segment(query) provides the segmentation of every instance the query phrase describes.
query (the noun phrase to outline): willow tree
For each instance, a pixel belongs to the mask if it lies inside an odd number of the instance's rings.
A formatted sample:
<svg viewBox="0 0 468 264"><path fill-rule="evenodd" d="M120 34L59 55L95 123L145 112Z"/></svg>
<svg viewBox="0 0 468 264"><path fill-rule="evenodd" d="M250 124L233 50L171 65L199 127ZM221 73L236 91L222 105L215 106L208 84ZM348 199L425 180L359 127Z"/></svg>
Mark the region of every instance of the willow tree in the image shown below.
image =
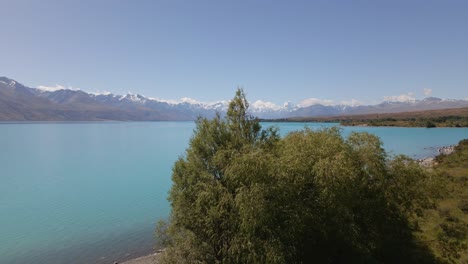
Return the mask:
<svg viewBox="0 0 468 264"><path fill-rule="evenodd" d="M276 130L272 128L263 130L258 121L247 112L249 106L243 91L238 89L225 117L218 115L212 119L199 118L185 155L174 164L172 177L173 183L169 197L172 208L168 230L169 238L163 261L167 263L308 263L315 261L322 263L358 262L365 263L394 263L422 260L413 253L422 250L414 244L412 233L415 227L412 216L429 203L423 191L428 177L413 161L402 157L390 162L378 137L365 133L354 133L345 139L338 128L314 130L307 129L291 133L280 139ZM423 260L431 261L430 256Z"/></svg>
<svg viewBox="0 0 468 264"><path fill-rule="evenodd" d="M229 105L226 117L222 118L219 114L211 120L200 118L196 121L196 127L185 155L176 162L173 169L173 184L169 197L172 207L169 231L172 237L173 247L168 248L168 253L175 262L194 260L210 263L238 263L244 257L234 253L241 250L245 245L239 235L242 222L239 216L239 212L244 205L238 203L239 194L246 183L229 170L230 166L237 158L249 153L270 147L278 138L275 130L262 130L258 121L247 112L249 106L243 91L239 89Z"/></svg>

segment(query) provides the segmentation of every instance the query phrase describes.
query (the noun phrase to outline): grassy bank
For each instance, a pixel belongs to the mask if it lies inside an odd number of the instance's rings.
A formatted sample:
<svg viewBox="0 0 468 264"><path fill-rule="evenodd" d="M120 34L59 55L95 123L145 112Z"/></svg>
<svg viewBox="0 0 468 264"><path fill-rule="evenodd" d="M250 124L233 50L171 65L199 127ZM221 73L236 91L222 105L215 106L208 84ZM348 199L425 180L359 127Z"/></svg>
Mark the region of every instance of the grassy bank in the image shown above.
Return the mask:
<svg viewBox="0 0 468 264"><path fill-rule="evenodd" d="M453 153L449 155L440 155L435 158L437 163L433 169L437 177L440 177L440 184L441 196L437 198L433 209L426 210L421 217L420 226L420 238L421 242L426 244L443 263L468 263L467 245L468 223L468 188L467 184L468 174L468 138L460 142Z"/></svg>

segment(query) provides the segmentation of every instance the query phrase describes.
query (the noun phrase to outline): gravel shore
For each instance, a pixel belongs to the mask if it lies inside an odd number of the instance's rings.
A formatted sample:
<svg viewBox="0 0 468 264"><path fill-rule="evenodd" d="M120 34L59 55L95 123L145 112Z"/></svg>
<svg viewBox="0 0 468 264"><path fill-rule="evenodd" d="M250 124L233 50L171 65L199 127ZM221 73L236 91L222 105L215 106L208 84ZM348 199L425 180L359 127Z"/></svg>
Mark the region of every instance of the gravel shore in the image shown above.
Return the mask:
<svg viewBox="0 0 468 264"><path fill-rule="evenodd" d="M119 264L158 264L159 262L159 257L160 253L154 253L149 255L133 259Z"/></svg>
<svg viewBox="0 0 468 264"><path fill-rule="evenodd" d="M435 157L428 157L421 159L417 160L421 166L427 167L431 167L436 164L435 160ZM449 154L453 153L455 149L455 145L451 145L453 146L449 146L438 148L437 150L439 154L449 155Z"/></svg>

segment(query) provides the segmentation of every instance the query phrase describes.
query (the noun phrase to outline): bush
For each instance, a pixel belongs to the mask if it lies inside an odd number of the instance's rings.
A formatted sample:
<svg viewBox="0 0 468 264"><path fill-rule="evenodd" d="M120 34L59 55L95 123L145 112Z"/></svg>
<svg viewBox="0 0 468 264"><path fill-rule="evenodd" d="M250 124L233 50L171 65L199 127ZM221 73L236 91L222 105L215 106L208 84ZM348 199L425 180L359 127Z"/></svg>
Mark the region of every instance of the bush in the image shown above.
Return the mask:
<svg viewBox="0 0 468 264"><path fill-rule="evenodd" d="M258 121L248 114L248 103L242 90L238 90L229 107L226 118L216 117L212 120L198 118L195 131L185 155L176 162L173 168L173 184L169 197L172 208L170 223L167 231L170 236L163 260L167 263L272 263L336 263L345 262L372 263L376 262L389 263L427 262L434 260L425 248L415 243L412 233L417 225L412 217L431 204L426 191L428 184L428 175L412 160L402 156L390 161L382 147L380 139L368 133L354 133L345 139L338 128L323 129L315 131L308 129L291 133L281 140L275 128L262 130Z"/></svg>
<svg viewBox="0 0 468 264"><path fill-rule="evenodd" d="M433 128L437 126L432 122L430 121L427 121L426 124L426 128Z"/></svg>

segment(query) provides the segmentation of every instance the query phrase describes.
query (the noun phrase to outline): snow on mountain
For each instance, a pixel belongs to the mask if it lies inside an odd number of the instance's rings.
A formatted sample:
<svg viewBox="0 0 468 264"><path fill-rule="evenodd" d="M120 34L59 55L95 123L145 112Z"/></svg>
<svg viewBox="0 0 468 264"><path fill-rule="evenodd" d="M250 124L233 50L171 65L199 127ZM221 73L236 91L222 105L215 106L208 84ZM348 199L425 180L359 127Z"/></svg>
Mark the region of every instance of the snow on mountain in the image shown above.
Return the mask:
<svg viewBox="0 0 468 264"><path fill-rule="evenodd" d="M126 100L129 101L140 104L142 104L146 103L150 99L142 95L138 94L127 93L127 94L120 97L119 100L120 101Z"/></svg>
<svg viewBox="0 0 468 264"><path fill-rule="evenodd" d="M93 95L96 96L105 95L103 96L112 95L112 93L108 91L102 91L104 92L98 91L94 92L88 92L88 93Z"/></svg>
<svg viewBox="0 0 468 264"><path fill-rule="evenodd" d="M282 109L282 106L279 106L271 102L267 102L259 100L257 100L251 104L251 109L254 111L262 112L265 111L277 111Z"/></svg>
<svg viewBox="0 0 468 264"><path fill-rule="evenodd" d="M122 102L140 104L138 105L153 104L151 105L164 103L167 104L172 108L177 108L179 107L196 111L209 111L213 112L217 111L222 113L227 111L229 103L229 100L224 100L212 102L204 102L196 100L192 98L184 97L178 100L171 100L146 97L142 95L129 92L124 95L115 95L109 92L99 93L101 92L85 92L98 101L104 103L111 103L115 105ZM301 107L290 102L286 102L283 106L267 101L258 100L250 103L250 110L252 114L265 118L278 118L297 110ZM38 86L36 89L47 96L59 91L84 91L70 87L65 87L61 85L56 85L54 86ZM306 101L310 104L315 104L324 103L330 104L331 101L324 101L307 99Z"/></svg>
<svg viewBox="0 0 468 264"><path fill-rule="evenodd" d="M7 77L0 77L0 82L1 84L6 86L9 87L15 87L17 83L14 80L6 78Z"/></svg>
<svg viewBox="0 0 468 264"><path fill-rule="evenodd" d="M81 89L70 87L66 87L56 84L58 85L52 86L39 86L35 89L41 90L39 91L49 92L53 92L63 90L68 90L77 91Z"/></svg>
<svg viewBox="0 0 468 264"><path fill-rule="evenodd" d="M147 97L143 95L130 93L123 95L118 95L107 92L86 92L82 90L59 85L53 86L40 86L36 88L30 88L5 77L0 77L0 93L4 108L0 114L4 116L3 120L7 120L5 116L13 120L129 120L142 121L165 120L194 120L199 116L211 118L218 112L223 115L227 112L229 101L223 100L212 102L204 102L186 97L176 100L169 100ZM310 98L302 101L297 105L290 102L279 105L269 101L257 100L250 103L250 111L252 115L262 118L312 117L357 114L384 113L391 113L464 107L468 107L468 100L440 99L432 96L421 100L416 100L409 93L402 96L386 97L383 103L372 105L365 105L354 99L337 103L333 101L314 98ZM25 105L24 109L21 107L17 109L9 106Z"/></svg>
<svg viewBox="0 0 468 264"><path fill-rule="evenodd" d="M221 111L227 111L229 105L229 101L225 100L221 101L219 101L212 103L205 104L205 108L207 109L211 109Z"/></svg>
<svg viewBox="0 0 468 264"><path fill-rule="evenodd" d="M202 104L202 103L194 99L186 97L182 98L181 97L181 101L182 103L195 104L193 105L198 104Z"/></svg>
<svg viewBox="0 0 468 264"><path fill-rule="evenodd" d="M413 93L406 93L408 94L403 94L396 96L384 96L384 101L391 102L399 102L403 103L408 102L415 102L417 101Z"/></svg>
<svg viewBox="0 0 468 264"><path fill-rule="evenodd" d="M185 97L182 98L178 100L174 100L170 99L171 100L156 98L148 98L148 100L155 102L163 103L167 103L169 105L174 106L181 105L190 106L196 108L200 108L208 110L215 110L226 111L229 103L229 101L223 100L224 101L208 102L202 102L191 98Z"/></svg>
<svg viewBox="0 0 468 264"><path fill-rule="evenodd" d="M387 112L396 112L427 109L437 109L454 107L460 105L460 102L466 102L462 100L442 99L434 97L428 97L422 100L417 100L409 94L398 96L387 96L381 104L367 106L354 99L337 104L330 100L326 100L314 98L309 98L302 101L297 105L287 102L282 105L278 105L269 101L258 100L250 103L250 113L261 118L279 118L299 116L326 116L350 114L359 114ZM121 107L123 102L128 107L134 107L138 106L147 107L154 110L163 108L166 111L177 111L195 118L199 115L206 116L214 116L215 112L225 113L228 109L229 101L225 100L213 102L204 102L196 100L192 98L184 97L178 100L171 100L145 97L145 96L128 92L126 95L116 95L109 93L87 93L95 100L99 102ZM61 91L78 91L82 92L84 91L68 88L58 85L54 87L39 86L41 93L49 94L56 101L57 95L53 93Z"/></svg>
<svg viewBox="0 0 468 264"><path fill-rule="evenodd" d="M297 105L300 107L307 107L315 105L331 106L335 104L333 100L325 99L312 98L308 98L303 100Z"/></svg>

